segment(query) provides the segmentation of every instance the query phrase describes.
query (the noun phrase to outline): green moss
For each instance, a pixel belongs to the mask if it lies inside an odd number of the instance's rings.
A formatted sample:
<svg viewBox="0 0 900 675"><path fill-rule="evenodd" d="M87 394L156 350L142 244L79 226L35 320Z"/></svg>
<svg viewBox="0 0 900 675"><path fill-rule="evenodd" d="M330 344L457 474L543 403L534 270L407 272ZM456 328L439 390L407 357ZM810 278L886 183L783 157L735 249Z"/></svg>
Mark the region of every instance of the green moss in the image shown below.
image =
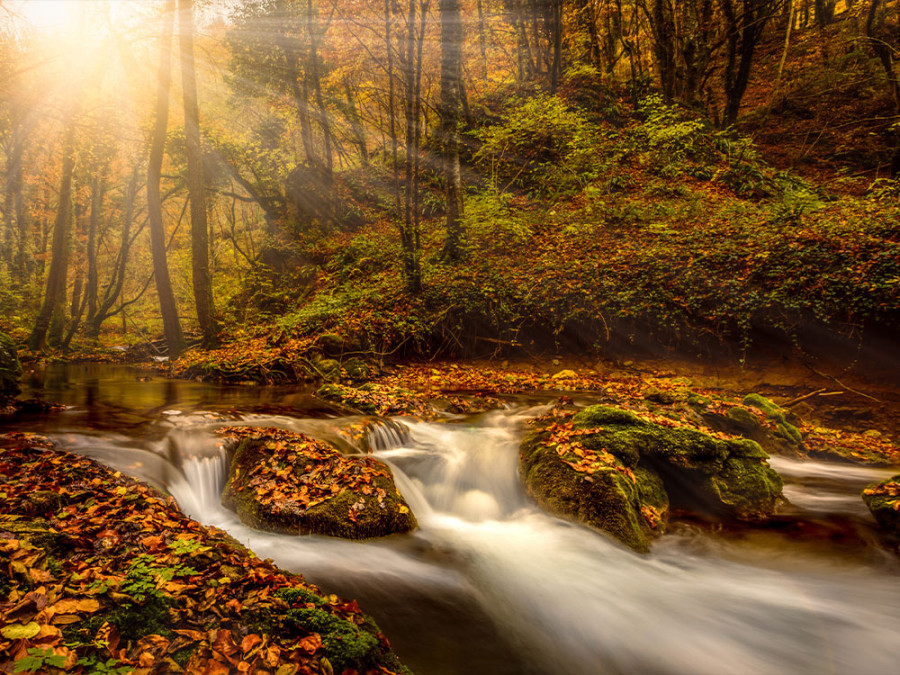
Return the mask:
<svg viewBox="0 0 900 675"><path fill-rule="evenodd" d="M285 623L308 633L316 632L321 636L326 655L337 673L349 668L363 670L377 663L380 653L380 645L376 636L345 620L335 616L321 609L297 608L288 610L285 616Z"/></svg>
<svg viewBox="0 0 900 675"><path fill-rule="evenodd" d="M662 514L665 514L669 508L669 498L662 480L657 474L645 468L639 467L634 470L637 482L638 492L641 503L652 507Z"/></svg>
<svg viewBox="0 0 900 675"><path fill-rule="evenodd" d="M775 435L793 445L798 445L802 443L802 436L799 430L788 420L788 413L764 397L758 394L753 393L744 397L743 404L753 406L766 413L768 419L772 421L776 424L776 430Z"/></svg>
<svg viewBox="0 0 900 675"><path fill-rule="evenodd" d="M603 427L608 425L625 426L645 426L649 423L642 420L632 413L628 411L608 406L596 405L581 410L573 419L573 427L578 428Z"/></svg>
<svg viewBox="0 0 900 675"><path fill-rule="evenodd" d="M711 398L694 393L688 394L687 401L688 405L697 410L706 410L712 402Z"/></svg>
<svg viewBox="0 0 900 675"><path fill-rule="evenodd" d="M293 605L299 602L304 604L308 603L312 603L317 605L321 605L325 604L325 600L321 597L305 588L297 587L286 587L277 590L274 595L282 599L289 605Z"/></svg>
<svg viewBox="0 0 900 675"><path fill-rule="evenodd" d="M372 370L369 365L360 359L355 357L346 360L342 364L344 371L349 379L353 381L361 381L367 379L370 375Z"/></svg>
<svg viewBox="0 0 900 675"><path fill-rule="evenodd" d="M745 431L750 431L760 428L759 420L749 411L745 408L739 406L735 406L727 411L726 415L728 419L735 423L738 427Z"/></svg>
<svg viewBox="0 0 900 675"><path fill-rule="evenodd" d="M711 477L705 485L711 489L714 498L727 508L729 512L744 519L757 519L766 517L773 512L783 486L780 476L760 461L745 460L733 458L726 460L721 470Z"/></svg>

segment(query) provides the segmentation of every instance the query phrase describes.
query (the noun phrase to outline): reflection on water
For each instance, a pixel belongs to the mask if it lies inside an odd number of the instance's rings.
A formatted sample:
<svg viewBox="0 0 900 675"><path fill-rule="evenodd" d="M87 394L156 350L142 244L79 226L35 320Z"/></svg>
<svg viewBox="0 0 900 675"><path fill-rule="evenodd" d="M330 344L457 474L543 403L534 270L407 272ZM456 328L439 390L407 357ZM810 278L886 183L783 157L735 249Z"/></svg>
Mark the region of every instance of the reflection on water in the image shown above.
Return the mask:
<svg viewBox="0 0 900 675"><path fill-rule="evenodd" d="M526 418L538 409L499 412L452 424L403 421L403 427L375 429L374 453L392 465L399 485L421 525L417 532L364 543L315 536L293 537L260 533L244 526L218 502L226 465L213 430L225 424L274 425L334 441L338 430L355 419L308 419L309 395L286 388L226 388L192 382L139 381L131 370L95 366L40 385L74 408L58 424L57 440L65 446L168 489L185 511L202 522L224 528L259 554L324 586L327 591L358 598L388 634L399 654L417 673L431 675L509 674L558 675L593 673L896 673L896 637L900 632L900 587L896 561L888 556L841 552L826 536L813 548L776 529L752 533L739 543L706 531L682 529L661 539L650 556L638 556L596 532L543 514L526 497L516 474L518 445ZM871 529L857 502L860 485L878 478L880 470L858 469L827 463L776 459L796 502L793 513L843 519L862 530ZM108 420L140 419L136 426L122 425L114 434ZM294 414L246 413L268 407Z"/></svg>
<svg viewBox="0 0 900 675"><path fill-rule="evenodd" d="M93 363L81 364L51 363L28 372L22 382L22 398L34 397L63 404L69 408L63 415L32 422L47 430L48 424L55 428L81 427L116 430L135 429L157 420L163 414L195 411L201 409L216 411L240 410L246 412L279 410L298 415L321 415L326 406L311 396L312 388L295 386L247 386L206 383L168 378L163 374L136 367Z"/></svg>

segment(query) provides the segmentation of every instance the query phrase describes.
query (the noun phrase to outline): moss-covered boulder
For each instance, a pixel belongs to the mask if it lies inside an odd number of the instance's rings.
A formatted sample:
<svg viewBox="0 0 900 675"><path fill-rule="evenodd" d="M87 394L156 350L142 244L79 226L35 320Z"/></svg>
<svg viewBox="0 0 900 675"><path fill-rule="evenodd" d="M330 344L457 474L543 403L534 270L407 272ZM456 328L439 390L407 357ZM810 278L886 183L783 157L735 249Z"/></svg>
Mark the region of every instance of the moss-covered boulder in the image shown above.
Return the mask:
<svg viewBox="0 0 900 675"><path fill-rule="evenodd" d="M4 333L0 332L0 401L16 396L19 392L18 380L22 371L21 365L18 359L16 346L12 339Z"/></svg>
<svg viewBox="0 0 900 675"><path fill-rule="evenodd" d="M766 464L768 456L757 442L747 439L721 438L672 422L671 426L646 421L629 412L605 406L592 406L578 413L573 420L573 428L594 430L589 444L603 446L613 455L654 472L662 479L673 506L709 515L748 520L764 518L772 513L781 495L782 482L778 474Z"/></svg>
<svg viewBox="0 0 900 675"><path fill-rule="evenodd" d="M765 462L768 456L756 442L746 439L719 438L688 427L649 422L626 410L605 406L590 406L578 413L558 413L537 421L537 429L526 438L521 447L520 466L527 491L548 511L598 528L638 551L647 551L652 538L664 530L669 507L723 519L756 520L772 514L781 494L782 480Z"/></svg>
<svg viewBox="0 0 900 675"><path fill-rule="evenodd" d="M345 457L329 444L298 434L272 428L233 427L222 431L234 444L228 480L222 495L223 504L236 512L242 522L255 529L288 534L321 534L352 539L365 539L410 531L416 527L415 517L395 486L390 467L371 457Z"/></svg>
<svg viewBox="0 0 900 675"><path fill-rule="evenodd" d="M319 388L315 395L319 398L338 405L350 412L371 415L411 415L423 417L431 415L434 411L421 397L403 388L372 383L368 383L358 387L335 384L326 384Z"/></svg>
<svg viewBox="0 0 900 675"><path fill-rule="evenodd" d="M541 419L536 430L527 436L521 447L520 468L527 492L547 511L556 515L573 519L605 532L638 552L648 552L652 537L663 529L668 508L668 497L658 476L643 469L633 469L622 459L591 443L591 435L574 430L570 422L558 424Z"/></svg>
<svg viewBox="0 0 900 675"><path fill-rule="evenodd" d="M892 537L900 540L900 475L896 475L887 480L869 485L862 493L863 500L883 530Z"/></svg>

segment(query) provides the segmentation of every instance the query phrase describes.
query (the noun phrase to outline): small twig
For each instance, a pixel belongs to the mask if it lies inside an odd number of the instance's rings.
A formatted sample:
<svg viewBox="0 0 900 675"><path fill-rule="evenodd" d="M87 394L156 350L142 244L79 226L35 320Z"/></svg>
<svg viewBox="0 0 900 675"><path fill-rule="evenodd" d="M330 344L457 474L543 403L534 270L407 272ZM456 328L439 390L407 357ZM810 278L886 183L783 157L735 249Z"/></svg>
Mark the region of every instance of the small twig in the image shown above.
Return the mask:
<svg viewBox="0 0 900 675"><path fill-rule="evenodd" d="M809 364L804 361L804 365L815 374L818 376L832 381L841 387L853 393L879 403L883 403L882 401L872 396L849 387L835 377L818 371Z"/></svg>
<svg viewBox="0 0 900 675"><path fill-rule="evenodd" d="M800 396L789 401L783 404L782 407L790 407L798 403L818 395L826 391L826 388L820 388L810 393Z"/></svg>

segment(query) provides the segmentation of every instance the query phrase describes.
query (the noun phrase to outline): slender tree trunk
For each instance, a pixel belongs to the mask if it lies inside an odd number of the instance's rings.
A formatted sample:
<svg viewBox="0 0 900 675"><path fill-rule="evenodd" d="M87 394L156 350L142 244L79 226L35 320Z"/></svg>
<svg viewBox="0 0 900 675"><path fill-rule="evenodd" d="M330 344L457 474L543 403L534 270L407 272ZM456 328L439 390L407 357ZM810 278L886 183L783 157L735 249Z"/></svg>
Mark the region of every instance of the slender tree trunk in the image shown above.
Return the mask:
<svg viewBox="0 0 900 675"><path fill-rule="evenodd" d="M147 173L147 201L154 275L169 355L173 359L183 352L186 346L179 318L166 258L166 246L160 189L160 179L168 125L169 93L171 81L171 61L175 0L167 0L163 20L163 31L160 45L160 60L155 121Z"/></svg>
<svg viewBox="0 0 900 675"><path fill-rule="evenodd" d="M43 301L33 329L27 341L28 348L34 351L41 350L49 339L52 347L61 340L64 321L70 238L70 228L72 217L72 186L75 160L74 155L74 139L75 133L74 114L69 115L63 147L63 155L58 206L53 228L50 268L47 277L46 289Z"/></svg>
<svg viewBox="0 0 900 675"><path fill-rule="evenodd" d="M479 47L482 63L482 78L487 81L488 71L488 66L486 50L486 29L483 8L483 0L476 0L476 6L478 22Z"/></svg>
<svg viewBox="0 0 900 675"><path fill-rule="evenodd" d="M389 80L388 101L389 129L391 144L392 169L395 209L399 218L401 211L400 182L399 177L398 139L396 123L395 76L394 71L391 0L384 0L385 24L385 37L387 60L388 82Z"/></svg>
<svg viewBox="0 0 900 675"><path fill-rule="evenodd" d="M441 120L442 164L445 186L446 216L446 237L444 247L444 256L453 261L462 258L464 236L461 219L463 208L459 151L460 94L462 75L462 48L464 39L460 0L440 0L439 5L441 28L441 75L440 79L441 93L439 111Z"/></svg>
<svg viewBox="0 0 900 675"><path fill-rule="evenodd" d="M325 187L330 190L333 179L333 143L331 126L321 86L320 61L318 50L318 45L320 37L318 31L318 20L312 0L307 0L306 24L309 41L309 65L307 71L312 82L319 122L323 134L324 154L324 163L320 178L323 182Z"/></svg>
<svg viewBox="0 0 900 675"><path fill-rule="evenodd" d="M346 101L346 109L354 139L358 149L361 163L364 168L368 168L369 164L369 159L367 147L365 129L356 106L355 100L349 79L344 79L344 90Z"/></svg>
<svg viewBox="0 0 900 675"><path fill-rule="evenodd" d="M105 188L103 177L95 177L91 182L91 208L89 219L86 257L87 255L87 279L86 288L87 318L88 324L92 322L97 310L99 275L97 260L98 233Z"/></svg>
<svg viewBox="0 0 900 675"><path fill-rule="evenodd" d="M104 290L102 299L93 315L89 315L87 330L88 337L92 339L98 339L103 322L113 314L112 309L120 296L124 285L126 267L132 241L131 230L134 213L135 196L137 191L138 166L133 169L131 178L127 186L124 199L123 220L119 250L110 280ZM157 177L155 194L158 201L159 195L159 171ZM155 246L153 250L154 260L154 278L158 279L155 262L156 251ZM158 223L162 228L161 207L157 209ZM165 244L163 240L163 262L165 262ZM168 269L166 265L164 275L168 280ZM151 246L154 246L152 232L151 227ZM166 332L167 344L168 346L168 336ZM174 308L174 296L172 299ZM177 324L177 312L175 318ZM173 353L170 348L169 353ZM157 280L157 289L159 284Z"/></svg>
<svg viewBox="0 0 900 675"><path fill-rule="evenodd" d="M200 139L199 116L193 41L193 0L179 0L179 34L185 126L185 140L188 170L188 188L190 203L191 230L192 270L193 289L197 315L205 348L216 345L218 330L215 319L209 263L209 243L205 191L205 181Z"/></svg>

